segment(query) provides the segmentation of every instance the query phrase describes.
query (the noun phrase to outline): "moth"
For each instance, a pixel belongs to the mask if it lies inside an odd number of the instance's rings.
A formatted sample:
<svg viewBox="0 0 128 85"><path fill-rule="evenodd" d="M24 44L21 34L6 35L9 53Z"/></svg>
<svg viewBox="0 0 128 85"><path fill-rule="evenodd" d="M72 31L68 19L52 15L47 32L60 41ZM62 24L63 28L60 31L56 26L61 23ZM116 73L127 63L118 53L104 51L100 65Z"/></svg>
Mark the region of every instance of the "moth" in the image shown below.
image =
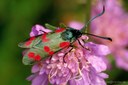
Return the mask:
<svg viewBox="0 0 128 85"><path fill-rule="evenodd" d="M18 46L22 48L26 48L29 49L25 53L22 60L24 65L30 65L36 62L38 62L49 56L53 56L52 55L67 47L72 47L73 49L73 44L77 39L79 42L78 38L79 38L83 35L89 35L105 39L112 41L112 39L108 37L97 36L97 35L87 33L83 33L82 30L87 27L87 26L91 21L100 16L104 14L105 10L105 8L103 5L103 11L99 14L94 17L88 21L88 22L81 30L77 30L73 28L69 27L64 26L66 25L61 25L59 29L55 29L58 27L53 27L52 25L46 24L46 27L49 29L54 29L54 31L49 33L43 32L45 33L37 36L31 37L23 42L19 43ZM81 44L80 41L79 44Z"/></svg>

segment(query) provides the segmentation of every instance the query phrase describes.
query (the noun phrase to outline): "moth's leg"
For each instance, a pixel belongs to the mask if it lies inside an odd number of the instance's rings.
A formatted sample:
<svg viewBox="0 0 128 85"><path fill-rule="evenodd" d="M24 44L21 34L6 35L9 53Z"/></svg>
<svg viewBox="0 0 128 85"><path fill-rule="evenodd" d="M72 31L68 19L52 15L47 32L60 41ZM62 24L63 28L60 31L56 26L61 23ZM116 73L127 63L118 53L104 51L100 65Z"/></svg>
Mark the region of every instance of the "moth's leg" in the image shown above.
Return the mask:
<svg viewBox="0 0 128 85"><path fill-rule="evenodd" d="M79 40L80 39L77 39L78 43L84 48L85 48L81 43Z"/></svg>
<svg viewBox="0 0 128 85"><path fill-rule="evenodd" d="M49 60L51 64L51 60L53 56L49 56Z"/></svg>
<svg viewBox="0 0 128 85"><path fill-rule="evenodd" d="M63 59L64 63L66 63L65 58L68 53L72 51L73 47L73 45L68 46L72 48L67 52L65 53Z"/></svg>
<svg viewBox="0 0 128 85"><path fill-rule="evenodd" d="M84 49L89 50L91 49L88 48L83 46L79 40L78 38L77 40L78 42ZM82 41L84 41L83 39Z"/></svg>

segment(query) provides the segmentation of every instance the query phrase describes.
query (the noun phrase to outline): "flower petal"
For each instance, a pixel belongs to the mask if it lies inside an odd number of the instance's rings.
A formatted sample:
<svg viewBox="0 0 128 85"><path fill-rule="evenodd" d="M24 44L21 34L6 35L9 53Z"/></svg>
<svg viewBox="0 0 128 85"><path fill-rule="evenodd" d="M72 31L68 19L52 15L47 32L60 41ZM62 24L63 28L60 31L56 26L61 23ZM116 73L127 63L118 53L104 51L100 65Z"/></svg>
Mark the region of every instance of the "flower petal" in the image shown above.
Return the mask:
<svg viewBox="0 0 128 85"><path fill-rule="evenodd" d="M116 62L118 67L121 68L125 68L123 69L128 70L128 51L123 50L119 50L119 54L116 55Z"/></svg>
<svg viewBox="0 0 128 85"><path fill-rule="evenodd" d="M71 27L75 29L80 30L84 25L84 24L74 21L73 21L69 23L69 27Z"/></svg>
<svg viewBox="0 0 128 85"><path fill-rule="evenodd" d="M35 77L32 81L32 85L48 85L48 79L46 74L42 74L44 75L39 75Z"/></svg>
<svg viewBox="0 0 128 85"><path fill-rule="evenodd" d="M101 57L97 57L97 56L92 55L89 57L87 57L87 59L96 70L97 72L101 72L106 70L107 69L107 65L106 64Z"/></svg>
<svg viewBox="0 0 128 85"><path fill-rule="evenodd" d="M39 71L40 69L39 65L37 64L36 64L32 67L31 72L34 73L35 73Z"/></svg>
<svg viewBox="0 0 128 85"><path fill-rule="evenodd" d="M99 44L96 44L92 42L89 42L85 44L86 47L87 45L88 49L89 47L92 53L99 56L103 56L109 54L110 52L109 48L107 46Z"/></svg>
<svg viewBox="0 0 128 85"><path fill-rule="evenodd" d="M37 24L38 25L33 26L31 32L30 33L30 37L36 36L42 34L44 34L44 32L49 33L47 32L51 32L51 30L47 29L46 28L42 26Z"/></svg>

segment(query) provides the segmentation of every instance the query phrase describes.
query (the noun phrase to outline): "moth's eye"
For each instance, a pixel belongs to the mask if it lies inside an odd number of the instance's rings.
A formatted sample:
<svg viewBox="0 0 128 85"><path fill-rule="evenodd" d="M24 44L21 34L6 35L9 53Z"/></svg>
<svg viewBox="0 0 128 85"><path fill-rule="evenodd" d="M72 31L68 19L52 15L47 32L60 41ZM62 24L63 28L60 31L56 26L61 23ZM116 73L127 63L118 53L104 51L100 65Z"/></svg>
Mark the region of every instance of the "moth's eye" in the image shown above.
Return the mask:
<svg viewBox="0 0 128 85"><path fill-rule="evenodd" d="M72 38L72 33L70 32L66 32L67 39L68 37L69 39Z"/></svg>
<svg viewBox="0 0 128 85"><path fill-rule="evenodd" d="M67 31L63 33L62 34L62 38L66 40L70 40L73 36L72 32L68 31Z"/></svg>
<svg viewBox="0 0 128 85"><path fill-rule="evenodd" d="M72 33L70 32L66 32L66 35L70 35Z"/></svg>

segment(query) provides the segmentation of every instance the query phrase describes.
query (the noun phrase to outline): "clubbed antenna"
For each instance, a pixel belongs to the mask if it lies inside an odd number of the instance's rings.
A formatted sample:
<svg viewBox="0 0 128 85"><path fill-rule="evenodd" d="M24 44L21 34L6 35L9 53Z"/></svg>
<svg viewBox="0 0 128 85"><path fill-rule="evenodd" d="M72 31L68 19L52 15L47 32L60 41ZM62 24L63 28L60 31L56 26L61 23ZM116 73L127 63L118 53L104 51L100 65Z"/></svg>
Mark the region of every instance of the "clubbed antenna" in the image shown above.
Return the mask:
<svg viewBox="0 0 128 85"><path fill-rule="evenodd" d="M103 4L103 8L102 12L91 19L86 23L82 29L83 31L84 29L85 28L86 28L90 22L94 20L96 18L104 14L105 10L105 6Z"/></svg>
<svg viewBox="0 0 128 85"><path fill-rule="evenodd" d="M92 34L88 33L81 33L84 34L96 37L104 39L111 41L113 40L109 37L105 37Z"/></svg>

